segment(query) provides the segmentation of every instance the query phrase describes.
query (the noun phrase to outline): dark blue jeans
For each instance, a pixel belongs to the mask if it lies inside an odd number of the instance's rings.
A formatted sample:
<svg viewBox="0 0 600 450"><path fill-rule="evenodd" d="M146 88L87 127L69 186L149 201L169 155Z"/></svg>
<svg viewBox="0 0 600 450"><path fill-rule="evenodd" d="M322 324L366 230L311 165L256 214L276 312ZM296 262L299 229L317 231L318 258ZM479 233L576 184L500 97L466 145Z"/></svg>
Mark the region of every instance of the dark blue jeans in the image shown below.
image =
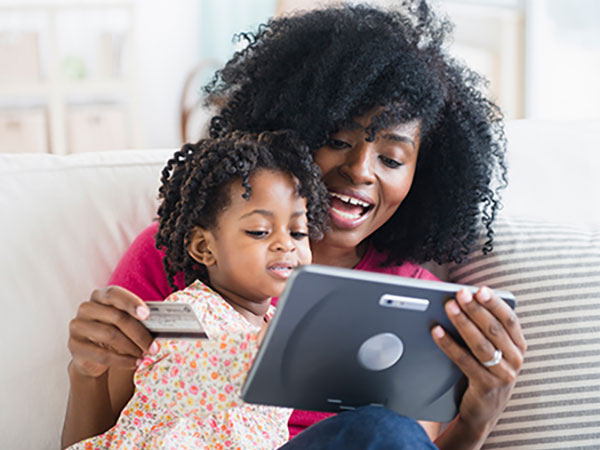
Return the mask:
<svg viewBox="0 0 600 450"><path fill-rule="evenodd" d="M338 414L309 427L283 446L279 450L338 450L381 450L408 450L437 450L437 448L431 441L422 427L414 420L400 415L386 408L377 406L368 406Z"/></svg>

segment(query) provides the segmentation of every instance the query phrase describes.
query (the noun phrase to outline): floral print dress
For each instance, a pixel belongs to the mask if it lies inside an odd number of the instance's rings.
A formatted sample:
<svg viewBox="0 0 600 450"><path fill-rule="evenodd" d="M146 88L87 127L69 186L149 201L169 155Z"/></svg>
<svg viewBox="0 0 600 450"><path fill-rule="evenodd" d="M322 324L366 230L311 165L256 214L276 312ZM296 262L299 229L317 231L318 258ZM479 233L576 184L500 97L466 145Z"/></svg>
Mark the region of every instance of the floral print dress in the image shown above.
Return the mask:
<svg viewBox="0 0 600 450"><path fill-rule="evenodd" d="M218 294L198 280L184 290L173 294L164 301L185 302L191 304L204 327L209 339L186 340L182 339L159 339L160 350L157 355L145 358L136 371L134 377L135 393L122 412L115 426L103 434L80 442L69 448L73 450L124 449L206 450L211 449L277 449L289 439L287 423L292 409L248 404L241 399L240 389L258 348L257 340L258 328L251 324ZM274 312L272 306L266 316L270 318Z"/></svg>

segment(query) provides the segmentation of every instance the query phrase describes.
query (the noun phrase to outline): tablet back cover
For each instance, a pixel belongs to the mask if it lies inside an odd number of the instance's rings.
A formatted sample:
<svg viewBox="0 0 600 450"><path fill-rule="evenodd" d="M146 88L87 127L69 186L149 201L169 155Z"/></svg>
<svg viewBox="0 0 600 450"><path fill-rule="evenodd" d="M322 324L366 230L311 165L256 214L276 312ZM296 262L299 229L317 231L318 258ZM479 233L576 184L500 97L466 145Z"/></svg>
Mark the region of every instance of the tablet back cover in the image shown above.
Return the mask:
<svg viewBox="0 0 600 450"><path fill-rule="evenodd" d="M242 395L246 402L282 406L308 410L338 412L370 404L383 405L403 415L417 419L444 422L451 420L458 412L457 408L467 384L460 371L435 344L430 334L431 327L438 323L458 338L443 309L444 302L458 291L456 284L410 279L389 275L312 265L303 267L295 271L279 301L278 308L244 385Z"/></svg>

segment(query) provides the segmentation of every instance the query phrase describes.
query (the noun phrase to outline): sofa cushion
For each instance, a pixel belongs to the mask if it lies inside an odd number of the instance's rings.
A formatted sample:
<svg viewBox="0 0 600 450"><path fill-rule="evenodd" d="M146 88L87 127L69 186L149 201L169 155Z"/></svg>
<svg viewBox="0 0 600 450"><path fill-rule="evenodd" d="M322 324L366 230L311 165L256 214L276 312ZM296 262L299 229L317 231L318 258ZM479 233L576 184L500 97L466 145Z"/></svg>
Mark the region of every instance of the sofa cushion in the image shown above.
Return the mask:
<svg viewBox="0 0 600 450"><path fill-rule="evenodd" d="M449 280L459 283L481 285L513 291L518 301L516 309L528 346L523 367L508 405L483 448L542 449L596 448L600 440L600 229L513 218L498 220L493 252L487 255L476 250L464 264L449 266Z"/></svg>
<svg viewBox="0 0 600 450"><path fill-rule="evenodd" d="M2 213L0 229L3 240L0 268L2 316L0 322L0 341L4 343L0 376L0 447L14 449L58 449L68 390L67 364L70 356L67 349L68 323L74 317L78 304L88 298L93 288L105 286L118 260L133 239L156 215L159 173L173 150L143 150L58 156L54 155L0 155L0 209Z"/></svg>
<svg viewBox="0 0 600 450"><path fill-rule="evenodd" d="M506 126L508 177L508 187L501 192L504 206L503 212L510 217L524 217L555 222L569 221L573 223L591 225L600 225L600 208L596 207L600 193L600 132L600 120L576 121L552 120L528 120L507 121Z"/></svg>

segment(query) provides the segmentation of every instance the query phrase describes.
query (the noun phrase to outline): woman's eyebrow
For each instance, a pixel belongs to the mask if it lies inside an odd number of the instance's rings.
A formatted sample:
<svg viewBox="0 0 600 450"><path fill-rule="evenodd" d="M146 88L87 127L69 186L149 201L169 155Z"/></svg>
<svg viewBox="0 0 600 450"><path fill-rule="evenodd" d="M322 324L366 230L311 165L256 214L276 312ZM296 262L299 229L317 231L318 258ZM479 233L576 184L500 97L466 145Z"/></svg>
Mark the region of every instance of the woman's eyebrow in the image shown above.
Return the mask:
<svg viewBox="0 0 600 450"><path fill-rule="evenodd" d="M398 142L408 143L413 147L411 148L415 149L415 144L413 140L407 136L401 134L393 133L386 133L381 136L385 139L390 140Z"/></svg>
<svg viewBox="0 0 600 450"><path fill-rule="evenodd" d="M413 140L409 137L405 135L394 132L389 132L391 133L386 133L381 135L384 139L391 140L397 142L407 143L411 145L414 150L415 148L415 144ZM350 120L342 124L342 128L348 130L361 130L368 131L363 126L354 120Z"/></svg>

